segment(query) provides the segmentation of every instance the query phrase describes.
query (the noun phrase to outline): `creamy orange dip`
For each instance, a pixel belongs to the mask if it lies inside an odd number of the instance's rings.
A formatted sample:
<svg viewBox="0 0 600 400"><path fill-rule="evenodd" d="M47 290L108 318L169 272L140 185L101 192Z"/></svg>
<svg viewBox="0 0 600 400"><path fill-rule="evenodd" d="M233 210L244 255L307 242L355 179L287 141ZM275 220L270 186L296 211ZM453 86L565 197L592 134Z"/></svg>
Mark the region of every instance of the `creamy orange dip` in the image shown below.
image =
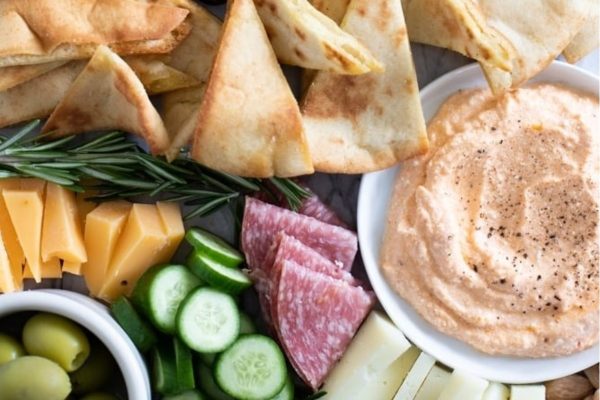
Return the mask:
<svg viewBox="0 0 600 400"><path fill-rule="evenodd" d="M384 275L397 292L437 329L468 343L485 353L537 357L572 354L598 342L599 192L600 163L599 159L598 98L549 83L522 88L496 100L484 89L460 92L446 101L429 125L430 151L425 155L403 163L396 180L381 257Z"/></svg>

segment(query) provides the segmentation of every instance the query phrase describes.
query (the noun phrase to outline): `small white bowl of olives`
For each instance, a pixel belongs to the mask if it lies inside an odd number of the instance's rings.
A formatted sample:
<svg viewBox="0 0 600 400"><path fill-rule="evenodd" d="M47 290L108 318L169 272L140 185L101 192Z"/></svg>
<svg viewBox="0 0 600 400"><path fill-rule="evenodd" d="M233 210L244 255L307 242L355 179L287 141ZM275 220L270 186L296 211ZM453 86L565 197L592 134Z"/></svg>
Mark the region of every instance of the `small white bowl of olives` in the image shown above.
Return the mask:
<svg viewBox="0 0 600 400"><path fill-rule="evenodd" d="M106 307L84 295L62 290L36 290L10 294L0 295L0 384L3 399L34 400L38 399L51 400L77 399L94 400L116 399L151 400L150 383L144 360L129 338L114 320Z"/></svg>

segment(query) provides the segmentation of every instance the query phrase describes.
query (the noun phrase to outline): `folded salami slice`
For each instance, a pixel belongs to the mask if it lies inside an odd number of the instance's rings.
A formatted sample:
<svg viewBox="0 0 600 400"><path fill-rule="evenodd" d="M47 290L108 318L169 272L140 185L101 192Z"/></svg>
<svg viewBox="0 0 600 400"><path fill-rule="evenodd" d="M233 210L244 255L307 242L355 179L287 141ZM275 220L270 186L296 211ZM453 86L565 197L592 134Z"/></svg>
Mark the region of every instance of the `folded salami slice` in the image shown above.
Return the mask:
<svg viewBox="0 0 600 400"><path fill-rule="evenodd" d="M246 256L246 262L252 268L263 268L266 256L277 234L283 232L296 239L346 270L350 270L357 251L357 239L355 234L349 230L322 222L314 218L306 216L275 206L247 196L246 201L241 238L242 248Z"/></svg>
<svg viewBox="0 0 600 400"><path fill-rule="evenodd" d="M276 302L276 319L274 325L281 344L295 370L302 379L315 390L320 386L334 365L342 356L363 320L373 306L373 297L360 287L350 285L346 282L303 267L292 261L283 261Z"/></svg>
<svg viewBox="0 0 600 400"><path fill-rule="evenodd" d="M304 200L298 211L301 214L309 216L326 223L333 225L339 226L345 228L349 228L337 215L329 206L322 202L317 195L313 195L305 200Z"/></svg>

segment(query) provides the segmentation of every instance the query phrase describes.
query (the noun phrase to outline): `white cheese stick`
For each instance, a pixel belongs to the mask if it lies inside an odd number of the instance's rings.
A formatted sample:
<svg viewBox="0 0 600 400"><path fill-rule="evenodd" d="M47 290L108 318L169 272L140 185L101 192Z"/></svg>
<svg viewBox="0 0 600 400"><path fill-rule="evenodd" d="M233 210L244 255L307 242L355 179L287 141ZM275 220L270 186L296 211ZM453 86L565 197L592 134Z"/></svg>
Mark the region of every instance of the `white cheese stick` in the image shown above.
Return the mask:
<svg viewBox="0 0 600 400"><path fill-rule="evenodd" d="M510 393L510 400L545 400L545 385L512 385Z"/></svg>
<svg viewBox="0 0 600 400"><path fill-rule="evenodd" d="M396 394L393 400L402 400L413 399L435 363L435 359L426 353L421 353Z"/></svg>
<svg viewBox="0 0 600 400"><path fill-rule="evenodd" d="M437 400L481 400L485 391L490 383L483 379L459 370L454 370L447 382L447 383Z"/></svg>
<svg viewBox="0 0 600 400"><path fill-rule="evenodd" d="M500 383L495 382L491 382L485 392L484 392L482 400L508 400L510 395L509 388L504 385Z"/></svg>
<svg viewBox="0 0 600 400"><path fill-rule="evenodd" d="M391 400L406 377L421 352L418 348L412 346L378 376L366 385L360 392L360 396L356 397L358 399Z"/></svg>
<svg viewBox="0 0 600 400"><path fill-rule="evenodd" d="M434 366L429 373L424 381L417 394L414 400L437 400L439 396L446 384L451 374L443 368L438 366Z"/></svg>
<svg viewBox="0 0 600 400"><path fill-rule="evenodd" d="M322 399L333 400L342 400L363 399L362 390L379 376L396 360L412 346L397 327L386 317L377 312L372 312L360 329L340 361L328 376L322 390L328 393Z"/></svg>

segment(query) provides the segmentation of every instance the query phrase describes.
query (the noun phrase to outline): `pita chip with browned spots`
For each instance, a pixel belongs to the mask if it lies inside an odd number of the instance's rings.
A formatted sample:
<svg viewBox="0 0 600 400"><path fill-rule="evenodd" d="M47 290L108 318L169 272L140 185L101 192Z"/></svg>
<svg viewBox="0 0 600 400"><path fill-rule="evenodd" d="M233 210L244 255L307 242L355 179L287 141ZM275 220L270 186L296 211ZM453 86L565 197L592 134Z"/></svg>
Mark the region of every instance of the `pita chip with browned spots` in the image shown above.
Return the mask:
<svg viewBox="0 0 600 400"><path fill-rule="evenodd" d="M232 0L227 11L219 44L198 116L191 153L193 159L213 169L241 176L262 178L276 176L287 177L313 173L311 159L303 130L301 118L297 103L279 65L252 0Z"/></svg>
<svg viewBox="0 0 600 400"><path fill-rule="evenodd" d="M92 58L70 87L61 101L51 114L42 129L43 134L52 132L52 136L57 137L92 131L119 130L135 134L144 138L153 154L165 151L169 144L168 134L158 113L150 101L142 83L125 61L105 46L99 46Z"/></svg>
<svg viewBox="0 0 600 400"><path fill-rule="evenodd" d="M387 67L383 74L372 73L358 76L350 76L320 71L309 87L301 106L305 128L316 171L332 173L363 173L387 168L401 161L424 152L428 149L426 128L420 102L418 86L400 1L396 0L352 0L342 23L342 28L363 42Z"/></svg>
<svg viewBox="0 0 600 400"><path fill-rule="evenodd" d="M310 69L331 71L343 74L357 75L373 71L382 72L385 66L358 40L348 33L343 31L336 23L313 7L307 0L254 0L258 11L278 59L283 63Z"/></svg>
<svg viewBox="0 0 600 400"><path fill-rule="evenodd" d="M592 9L592 11L582 28L565 49L564 48L563 55L569 63L575 63L599 47L600 37L600 4Z"/></svg>
<svg viewBox="0 0 600 400"><path fill-rule="evenodd" d="M43 63L61 60L88 58L92 55L98 45L109 45L116 52L122 55L170 52L187 34L189 29L183 22L189 11L174 6L126 0L3 0L0 3L0 35L3 39L0 43L0 67L18 65Z"/></svg>
<svg viewBox="0 0 600 400"><path fill-rule="evenodd" d="M67 63L69 61L57 61L55 62L18 66L4 67L0 68L0 92L12 88L46 73Z"/></svg>
<svg viewBox="0 0 600 400"><path fill-rule="evenodd" d="M346 13L347 8L350 0L310 0L311 4L319 11L331 19L337 24L341 24L343 18Z"/></svg>

